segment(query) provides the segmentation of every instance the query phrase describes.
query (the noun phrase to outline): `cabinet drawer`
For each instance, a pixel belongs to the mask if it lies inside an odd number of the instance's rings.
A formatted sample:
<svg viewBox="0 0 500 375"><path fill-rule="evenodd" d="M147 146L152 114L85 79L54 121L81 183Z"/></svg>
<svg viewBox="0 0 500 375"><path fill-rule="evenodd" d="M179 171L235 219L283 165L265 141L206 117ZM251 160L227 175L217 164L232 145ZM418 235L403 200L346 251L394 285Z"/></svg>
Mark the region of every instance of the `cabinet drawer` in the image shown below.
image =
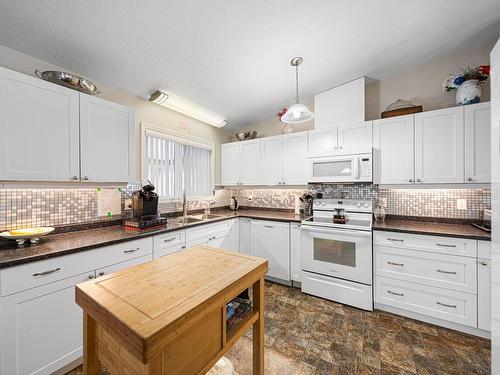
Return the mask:
<svg viewBox="0 0 500 375"><path fill-rule="evenodd" d="M155 249L154 252L154 258L155 260L167 255L169 255L184 250L186 247L184 243L178 243L180 244L172 245L167 247L163 247L160 249Z"/></svg>
<svg viewBox="0 0 500 375"><path fill-rule="evenodd" d="M180 231L171 232L158 235L154 235L154 250L155 252L161 249L168 248L175 245L185 245L185 230L178 230Z"/></svg>
<svg viewBox="0 0 500 375"><path fill-rule="evenodd" d="M95 249L34 262L5 269L0 272L0 295L3 296L36 287L109 265L125 261L152 253L152 237L106 246Z"/></svg>
<svg viewBox="0 0 500 375"><path fill-rule="evenodd" d="M392 248L386 247L374 246L375 258L375 275L381 276L443 288L475 294L477 289L476 260L472 258L463 257L409 250Z"/></svg>
<svg viewBox="0 0 500 375"><path fill-rule="evenodd" d="M478 253L477 257L479 258L491 260L491 241L478 240Z"/></svg>
<svg viewBox="0 0 500 375"><path fill-rule="evenodd" d="M426 251L436 253L473 257L477 257L477 241L475 240L437 236L419 235L403 233L382 231L374 231L373 238L373 244L375 245L415 250Z"/></svg>
<svg viewBox="0 0 500 375"><path fill-rule="evenodd" d="M477 326L477 295L454 291L398 280L377 276L375 279L375 302L421 314L473 327Z"/></svg>
<svg viewBox="0 0 500 375"><path fill-rule="evenodd" d="M230 230L230 221L226 220L218 223L203 225L188 229L186 229L186 242L206 242L212 237L223 237L228 235Z"/></svg>

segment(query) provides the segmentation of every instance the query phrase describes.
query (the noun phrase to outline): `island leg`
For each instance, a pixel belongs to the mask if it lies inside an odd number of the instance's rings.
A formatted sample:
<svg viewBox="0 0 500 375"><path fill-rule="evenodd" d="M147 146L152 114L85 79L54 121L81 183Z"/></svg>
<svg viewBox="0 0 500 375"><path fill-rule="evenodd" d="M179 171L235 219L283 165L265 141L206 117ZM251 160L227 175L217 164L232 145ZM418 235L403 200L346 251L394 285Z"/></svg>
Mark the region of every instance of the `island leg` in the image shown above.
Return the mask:
<svg viewBox="0 0 500 375"><path fill-rule="evenodd" d="M100 365L98 357L97 338L97 324L91 316L84 312L83 327L83 371L84 375L100 375Z"/></svg>
<svg viewBox="0 0 500 375"><path fill-rule="evenodd" d="M258 318L253 327L253 375L264 375L264 278L260 278L257 282L253 284L252 295L253 293L253 307L258 309Z"/></svg>

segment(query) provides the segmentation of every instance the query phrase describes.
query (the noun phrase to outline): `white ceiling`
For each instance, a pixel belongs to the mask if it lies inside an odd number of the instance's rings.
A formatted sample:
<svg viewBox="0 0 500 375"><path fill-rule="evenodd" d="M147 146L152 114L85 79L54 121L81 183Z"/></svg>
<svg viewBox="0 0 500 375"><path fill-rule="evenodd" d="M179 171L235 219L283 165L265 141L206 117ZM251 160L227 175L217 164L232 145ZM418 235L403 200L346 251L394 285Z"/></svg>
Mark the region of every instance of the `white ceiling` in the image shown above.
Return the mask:
<svg viewBox="0 0 500 375"><path fill-rule="evenodd" d="M491 41L497 36L500 17L500 2L496 0L422 0L414 1L390 0L369 1L365 0L250 0L148 0L144 1L130 0L0 0L0 44L100 81L140 97L145 97L157 88L167 89L197 104L227 117L233 130L272 116L283 106L294 102L294 75L288 60L297 55L305 57L300 72L301 96L304 102L311 102L313 94L362 75L378 78L466 47Z"/></svg>

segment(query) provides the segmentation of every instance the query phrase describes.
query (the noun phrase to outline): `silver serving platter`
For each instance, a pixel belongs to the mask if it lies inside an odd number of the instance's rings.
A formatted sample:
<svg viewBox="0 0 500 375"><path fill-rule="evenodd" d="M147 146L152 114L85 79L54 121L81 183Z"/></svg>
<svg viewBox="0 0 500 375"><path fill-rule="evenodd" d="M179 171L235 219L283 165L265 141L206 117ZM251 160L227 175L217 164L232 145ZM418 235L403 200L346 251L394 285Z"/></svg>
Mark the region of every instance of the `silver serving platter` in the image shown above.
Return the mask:
<svg viewBox="0 0 500 375"><path fill-rule="evenodd" d="M35 73L38 77L42 79L62 86L82 92L91 95L95 95L99 93L95 84L84 78L71 73L64 72L60 71L45 71L41 72L37 69Z"/></svg>

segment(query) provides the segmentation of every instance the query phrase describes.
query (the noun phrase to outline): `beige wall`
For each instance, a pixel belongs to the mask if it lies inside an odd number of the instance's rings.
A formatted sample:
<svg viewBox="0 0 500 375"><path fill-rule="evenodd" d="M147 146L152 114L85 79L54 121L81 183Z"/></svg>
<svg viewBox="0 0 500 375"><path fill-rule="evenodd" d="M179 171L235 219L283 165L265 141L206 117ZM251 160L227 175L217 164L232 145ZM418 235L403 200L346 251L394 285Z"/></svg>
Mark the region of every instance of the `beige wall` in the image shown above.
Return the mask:
<svg viewBox="0 0 500 375"><path fill-rule="evenodd" d="M366 119L371 120L380 118L381 113L392 103L398 99L404 99L412 101L415 105L423 105L424 111L455 106L455 92L443 93L441 86L442 81L450 74L459 73L462 67L489 64L489 54L495 43L464 50L454 54L436 59L432 61L389 76L383 79L372 82L366 86ZM260 137L282 134L283 124L274 116L244 129L242 131L254 130L258 131ZM314 120L306 123L294 126L294 131L302 131L314 129ZM489 79L482 87L482 101L490 100ZM313 110L313 104L308 107Z"/></svg>
<svg viewBox="0 0 500 375"><path fill-rule="evenodd" d="M86 77L93 81L101 92L98 96L111 101L133 108L135 112L136 132L136 151L137 179L139 182L140 176L140 123L144 122L181 133L213 142L215 145L215 180L217 184L220 180L220 144L228 141L229 133L221 129L216 128L176 112L133 96L122 91L113 88L103 83L93 80L92 77ZM14 70L23 73L33 75L34 69L45 70L64 70L64 69L5 47L0 46L0 66Z"/></svg>

